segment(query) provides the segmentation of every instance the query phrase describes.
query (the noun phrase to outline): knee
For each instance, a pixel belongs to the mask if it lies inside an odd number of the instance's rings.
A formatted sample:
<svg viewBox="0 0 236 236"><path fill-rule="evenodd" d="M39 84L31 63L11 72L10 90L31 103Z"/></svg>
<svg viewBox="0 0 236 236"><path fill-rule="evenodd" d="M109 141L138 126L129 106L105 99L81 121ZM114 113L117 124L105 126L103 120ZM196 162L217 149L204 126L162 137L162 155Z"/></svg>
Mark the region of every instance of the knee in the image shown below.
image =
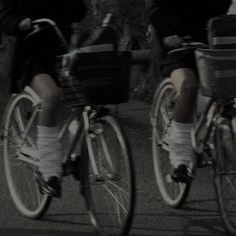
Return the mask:
<svg viewBox="0 0 236 236"><path fill-rule="evenodd" d="M62 89L59 87L57 85L51 76L47 74L43 73L44 74L39 74L34 77L31 84L32 88L36 91L42 100L44 106L55 106L60 100L63 95Z"/></svg>
<svg viewBox="0 0 236 236"><path fill-rule="evenodd" d="M43 94L42 98L44 103L48 104L49 105L56 105L60 100L62 96L62 94L60 90L61 89L56 89L58 90L48 91L44 93L46 94Z"/></svg>
<svg viewBox="0 0 236 236"><path fill-rule="evenodd" d="M47 106L56 106L59 102L60 101L62 96L62 92L60 88L56 88L58 89L48 90L43 92L42 97L43 104Z"/></svg>
<svg viewBox="0 0 236 236"><path fill-rule="evenodd" d="M197 95L198 90L199 86L197 80L194 78L190 78L192 77L188 78L187 78L184 82L181 89L181 94L186 97L191 98L195 98Z"/></svg>

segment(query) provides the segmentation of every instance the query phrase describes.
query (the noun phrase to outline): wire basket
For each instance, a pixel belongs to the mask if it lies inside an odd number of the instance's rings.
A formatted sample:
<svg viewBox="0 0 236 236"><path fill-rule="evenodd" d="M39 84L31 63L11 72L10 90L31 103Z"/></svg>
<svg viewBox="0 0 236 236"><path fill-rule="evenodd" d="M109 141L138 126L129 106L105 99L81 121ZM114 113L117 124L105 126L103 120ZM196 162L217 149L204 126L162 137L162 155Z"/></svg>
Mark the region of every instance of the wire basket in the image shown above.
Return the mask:
<svg viewBox="0 0 236 236"><path fill-rule="evenodd" d="M129 98L129 85L130 63L131 56L130 52L125 51L121 52L106 52L84 53L77 51L58 57L59 65L60 63L59 83L64 92L64 97L69 106L75 106L85 104L103 105L108 104L117 104L127 102Z"/></svg>
<svg viewBox="0 0 236 236"><path fill-rule="evenodd" d="M217 99L221 99L234 98L236 97L236 49L232 49L228 50L222 49L215 50L207 49L197 49L195 53L199 76L200 82L201 91L204 96L213 97Z"/></svg>

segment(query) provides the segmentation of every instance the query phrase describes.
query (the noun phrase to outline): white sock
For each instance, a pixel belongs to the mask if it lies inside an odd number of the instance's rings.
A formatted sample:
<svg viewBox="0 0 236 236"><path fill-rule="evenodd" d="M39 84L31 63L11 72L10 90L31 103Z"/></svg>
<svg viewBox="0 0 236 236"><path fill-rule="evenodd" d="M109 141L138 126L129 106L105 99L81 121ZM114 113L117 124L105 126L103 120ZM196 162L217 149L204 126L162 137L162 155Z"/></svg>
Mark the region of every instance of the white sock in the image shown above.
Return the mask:
<svg viewBox="0 0 236 236"><path fill-rule="evenodd" d="M58 127L50 127L38 126L37 129L38 130L37 137L37 145L39 153L39 169L42 174L43 178L47 181L51 176L56 176L60 178L62 173L62 148L60 142L59 144L58 135L59 131Z"/></svg>
<svg viewBox="0 0 236 236"><path fill-rule="evenodd" d="M184 164L191 169L192 169L195 164L195 157L191 141L191 130L194 124L190 123L180 123L173 121L171 125L170 134L169 146L170 148L170 154L169 156L171 163L175 168L181 164Z"/></svg>

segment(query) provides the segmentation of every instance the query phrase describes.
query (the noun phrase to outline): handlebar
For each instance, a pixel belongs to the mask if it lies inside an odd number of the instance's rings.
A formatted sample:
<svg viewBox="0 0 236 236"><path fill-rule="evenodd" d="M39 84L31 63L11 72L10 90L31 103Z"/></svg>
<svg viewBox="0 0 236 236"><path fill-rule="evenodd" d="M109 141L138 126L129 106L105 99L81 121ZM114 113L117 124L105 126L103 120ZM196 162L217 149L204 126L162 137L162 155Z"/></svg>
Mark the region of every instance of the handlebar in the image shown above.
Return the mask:
<svg viewBox="0 0 236 236"><path fill-rule="evenodd" d="M35 25L42 23L46 23L52 26L57 26L55 22L53 20L46 18L42 18L38 19L34 20L33 19L32 24Z"/></svg>
<svg viewBox="0 0 236 236"><path fill-rule="evenodd" d="M34 34L40 31L40 29L42 29L46 26L40 27L40 24L46 24L49 25L45 27L51 27L55 32L58 37L59 41L61 42L61 46L68 50L69 46L66 40L61 31L58 27L56 23L52 20L47 18L41 18L39 19L33 20L32 23L33 27L33 31L28 34L25 38L25 39L28 38Z"/></svg>

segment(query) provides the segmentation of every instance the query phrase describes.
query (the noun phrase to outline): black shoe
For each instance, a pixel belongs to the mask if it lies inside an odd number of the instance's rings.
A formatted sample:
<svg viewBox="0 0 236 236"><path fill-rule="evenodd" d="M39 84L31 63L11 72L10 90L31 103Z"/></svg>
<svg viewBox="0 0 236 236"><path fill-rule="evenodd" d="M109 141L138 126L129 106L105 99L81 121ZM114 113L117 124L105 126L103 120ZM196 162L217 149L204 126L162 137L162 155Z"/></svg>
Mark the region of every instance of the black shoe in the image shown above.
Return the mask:
<svg viewBox="0 0 236 236"><path fill-rule="evenodd" d="M172 173L171 174L171 178L174 180L172 181L178 182L182 182L188 184L190 184L194 177L192 173L188 170L187 166L183 164L180 165L176 168L174 168Z"/></svg>
<svg viewBox="0 0 236 236"><path fill-rule="evenodd" d="M59 198L61 197L61 182L58 177L54 176L50 177L48 181L45 181L42 176L41 174L37 174L37 180L39 185L40 191L43 194L49 194L47 195Z"/></svg>

